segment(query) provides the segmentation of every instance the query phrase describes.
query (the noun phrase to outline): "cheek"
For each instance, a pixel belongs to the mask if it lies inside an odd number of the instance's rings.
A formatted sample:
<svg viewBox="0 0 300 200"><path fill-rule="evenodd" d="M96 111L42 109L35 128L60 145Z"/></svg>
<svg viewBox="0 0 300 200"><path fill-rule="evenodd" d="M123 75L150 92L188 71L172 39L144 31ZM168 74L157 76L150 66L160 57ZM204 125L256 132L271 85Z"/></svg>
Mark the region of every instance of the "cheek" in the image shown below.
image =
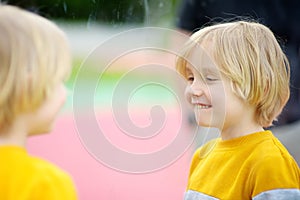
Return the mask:
<svg viewBox="0 0 300 200"><path fill-rule="evenodd" d="M228 100L223 88L215 88L210 90L211 91L210 96L211 94L211 101L214 108L214 112L217 112L219 116L220 115L224 116L224 114L225 114L228 101Z"/></svg>
<svg viewBox="0 0 300 200"><path fill-rule="evenodd" d="M191 90L189 86L187 86L185 90L184 95L188 103L191 103Z"/></svg>
<svg viewBox="0 0 300 200"><path fill-rule="evenodd" d="M61 97L60 100L61 104L64 104L66 100L67 96L67 92L64 86L62 86L62 88L60 90L59 96Z"/></svg>
<svg viewBox="0 0 300 200"><path fill-rule="evenodd" d="M67 92L66 87L62 84L61 84L58 86L57 87L55 91L55 94L52 96L55 96L62 101L64 101L66 98Z"/></svg>
<svg viewBox="0 0 300 200"><path fill-rule="evenodd" d="M49 99L47 103L46 108L48 112L48 113L52 113L53 114L50 114L55 116L58 111L59 113L59 111L64 104L66 100L66 90L64 86L62 85L60 86L58 86L53 94L52 93L51 99Z"/></svg>

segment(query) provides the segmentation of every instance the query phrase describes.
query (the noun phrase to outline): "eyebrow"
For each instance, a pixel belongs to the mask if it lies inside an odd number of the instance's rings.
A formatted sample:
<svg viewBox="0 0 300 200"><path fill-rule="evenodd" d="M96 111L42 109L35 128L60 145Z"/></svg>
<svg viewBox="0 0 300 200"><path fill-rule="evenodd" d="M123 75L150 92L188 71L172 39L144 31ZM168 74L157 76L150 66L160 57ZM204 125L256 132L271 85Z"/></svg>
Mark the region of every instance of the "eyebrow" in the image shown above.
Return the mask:
<svg viewBox="0 0 300 200"><path fill-rule="evenodd" d="M205 67L201 69L202 73L208 73L219 76L220 74L220 73L219 69L215 68L216 69L212 69L210 68Z"/></svg>
<svg viewBox="0 0 300 200"><path fill-rule="evenodd" d="M211 67L201 67L201 69L198 69L190 64L188 64L184 67L186 68L185 71L188 72L192 72L193 70L196 71L202 75L204 74L208 74L206 73L218 76L220 76L220 72L217 67L212 69Z"/></svg>

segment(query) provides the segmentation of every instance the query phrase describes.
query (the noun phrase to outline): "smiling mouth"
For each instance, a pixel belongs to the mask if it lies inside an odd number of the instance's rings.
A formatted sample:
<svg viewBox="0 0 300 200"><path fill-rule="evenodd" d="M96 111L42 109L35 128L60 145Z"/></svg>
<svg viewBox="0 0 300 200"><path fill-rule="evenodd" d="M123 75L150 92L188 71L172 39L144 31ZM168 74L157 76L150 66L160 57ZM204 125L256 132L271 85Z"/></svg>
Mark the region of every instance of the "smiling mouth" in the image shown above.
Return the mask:
<svg viewBox="0 0 300 200"><path fill-rule="evenodd" d="M196 107L194 108L201 109L208 109L212 107L213 106L205 103L203 103L199 100L197 99L193 99L192 97L191 101L191 105L192 104Z"/></svg>
<svg viewBox="0 0 300 200"><path fill-rule="evenodd" d="M212 107L211 105L198 104L194 105L199 109L208 109Z"/></svg>

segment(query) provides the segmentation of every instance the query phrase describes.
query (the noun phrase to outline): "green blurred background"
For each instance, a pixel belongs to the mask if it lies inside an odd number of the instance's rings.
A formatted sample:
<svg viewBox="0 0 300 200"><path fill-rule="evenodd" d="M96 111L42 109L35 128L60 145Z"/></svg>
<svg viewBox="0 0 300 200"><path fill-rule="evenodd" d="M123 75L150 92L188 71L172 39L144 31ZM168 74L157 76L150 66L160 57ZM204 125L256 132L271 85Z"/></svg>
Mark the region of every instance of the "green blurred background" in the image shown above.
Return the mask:
<svg viewBox="0 0 300 200"><path fill-rule="evenodd" d="M143 23L151 18L151 22L158 23L162 20L169 20L176 15L177 8L179 0L114 0L40 0L7 0L6 3L18 6L32 11L50 19L63 20L70 20L96 22L112 24L137 23ZM149 10L156 11L151 17Z"/></svg>

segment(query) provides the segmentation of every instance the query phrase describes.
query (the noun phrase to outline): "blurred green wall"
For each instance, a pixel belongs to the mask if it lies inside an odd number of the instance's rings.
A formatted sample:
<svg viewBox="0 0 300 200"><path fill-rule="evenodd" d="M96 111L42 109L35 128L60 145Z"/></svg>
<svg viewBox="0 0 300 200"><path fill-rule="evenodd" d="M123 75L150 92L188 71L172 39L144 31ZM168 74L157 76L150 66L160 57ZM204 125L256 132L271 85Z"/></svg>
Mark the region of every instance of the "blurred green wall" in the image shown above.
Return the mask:
<svg viewBox="0 0 300 200"><path fill-rule="evenodd" d="M6 3L18 6L37 13L47 18L69 20L85 21L87 20L96 22L117 23L143 23L149 15L149 10L150 10L152 17L156 16L161 17L161 12L165 15L173 17L176 13L177 4L179 0L6 0ZM157 14L152 12L160 12Z"/></svg>

